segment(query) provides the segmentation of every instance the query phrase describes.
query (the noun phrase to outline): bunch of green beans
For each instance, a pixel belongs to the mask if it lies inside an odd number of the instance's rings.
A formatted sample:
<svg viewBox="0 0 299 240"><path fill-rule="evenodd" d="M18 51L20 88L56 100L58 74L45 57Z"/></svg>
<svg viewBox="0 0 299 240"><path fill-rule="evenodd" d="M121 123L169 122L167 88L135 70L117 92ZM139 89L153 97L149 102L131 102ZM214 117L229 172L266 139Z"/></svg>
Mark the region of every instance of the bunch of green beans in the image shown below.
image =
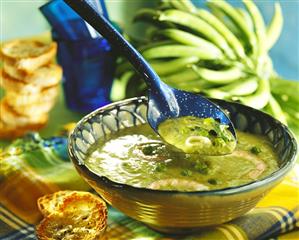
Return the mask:
<svg viewBox="0 0 299 240"><path fill-rule="evenodd" d="M243 0L245 8L241 9L234 7L224 0L207 0L209 10L198 8L189 0L162 0L156 9L143 9L136 13L134 22L148 22L152 27L144 42L137 43L138 49L159 75L164 82L176 88L197 93L203 94L209 97L237 101L255 108L269 111L281 121L286 122L286 118L279 103L271 92L270 80L275 74L268 52L278 39L282 29L283 21L281 8L279 3L275 3L275 11L269 26L266 26L260 11L252 0ZM144 94L146 86L127 61L121 59L117 69L117 81L124 83L127 87L127 92L120 97L129 97Z"/></svg>

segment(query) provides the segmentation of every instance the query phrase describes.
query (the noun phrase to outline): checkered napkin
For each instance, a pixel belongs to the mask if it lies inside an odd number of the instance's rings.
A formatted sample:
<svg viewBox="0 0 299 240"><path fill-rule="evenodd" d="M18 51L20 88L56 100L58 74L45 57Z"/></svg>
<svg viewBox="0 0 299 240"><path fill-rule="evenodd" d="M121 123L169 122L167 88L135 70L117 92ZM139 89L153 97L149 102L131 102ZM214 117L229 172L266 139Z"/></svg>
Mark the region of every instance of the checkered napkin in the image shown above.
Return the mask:
<svg viewBox="0 0 299 240"><path fill-rule="evenodd" d="M185 236L166 236L152 230L145 225L130 218L110 207L108 217L108 226L104 240L114 239L125 240L148 240L161 239L168 240L172 239L201 240L241 240L268 239L299 240L299 165L296 165L295 169L275 188L260 202L256 208L243 216L228 223L212 228L203 230L199 233L195 235ZM36 239L34 232L34 223L38 222L41 216L36 207L37 196L62 189L67 189L79 187L77 177L74 177L75 169L70 170L73 174L64 172L67 179L55 182L52 177L47 176L47 171L38 171L41 165L34 166L31 161L26 161L26 157L20 158L11 157L8 162L13 166L13 170L6 167L0 154L0 239L7 240L23 240ZM50 163L61 164L66 164L51 153L50 149L45 148L45 144L40 148L36 148L36 143L41 144L35 138L34 142L30 146L30 150L35 149L34 154L29 158L36 163L42 159L47 162L42 169L52 166ZM6 171L11 174L2 174ZM51 184L46 182L51 180ZM51 169L57 171L60 169ZM68 178L70 182L66 182Z"/></svg>
<svg viewBox="0 0 299 240"><path fill-rule="evenodd" d="M179 239L194 240L200 239L213 240L222 240L263 239L271 239L271 237L277 237L275 239L299 239L299 232L293 232L289 234L278 237L277 236L287 231L293 230L298 222L299 218L299 207L290 211L282 207L269 207L267 208L256 208L249 213L229 223L207 230L202 231L200 234L189 236L181 236ZM171 239L178 239L177 237L164 236L150 229L141 223L133 220L127 217L113 208L109 208L108 227L104 239L114 239L125 240L134 239L138 240ZM0 239L7 240L32 240L36 239L34 231L34 225L28 224L6 208L0 204L0 213L1 217L0 222Z"/></svg>

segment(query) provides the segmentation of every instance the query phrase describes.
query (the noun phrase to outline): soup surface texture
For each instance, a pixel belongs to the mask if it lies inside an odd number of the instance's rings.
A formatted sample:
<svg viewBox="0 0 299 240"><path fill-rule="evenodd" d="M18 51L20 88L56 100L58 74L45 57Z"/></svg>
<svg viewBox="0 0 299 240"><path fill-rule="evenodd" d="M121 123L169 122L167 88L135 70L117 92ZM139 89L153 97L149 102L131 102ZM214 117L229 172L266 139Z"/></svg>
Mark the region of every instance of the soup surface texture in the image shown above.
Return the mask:
<svg viewBox="0 0 299 240"><path fill-rule="evenodd" d="M190 116L181 117L167 120L159 125L158 131L160 136L168 143L174 146L178 149L186 153L196 153L202 155L222 155L232 153L236 146L236 141L234 137L228 128L228 125L221 124L212 118L201 118Z"/></svg>
<svg viewBox="0 0 299 240"><path fill-rule="evenodd" d="M195 191L219 189L235 186L242 185L264 177L278 169L277 157L267 139L261 136L251 134L237 131L237 136L238 142L234 151L230 154L219 156L206 156L173 151L172 148L165 144L153 130L147 124L121 130L117 133L113 133L104 140L99 141L90 148L85 163L89 169L101 176L105 176L113 181L138 187L164 190Z"/></svg>

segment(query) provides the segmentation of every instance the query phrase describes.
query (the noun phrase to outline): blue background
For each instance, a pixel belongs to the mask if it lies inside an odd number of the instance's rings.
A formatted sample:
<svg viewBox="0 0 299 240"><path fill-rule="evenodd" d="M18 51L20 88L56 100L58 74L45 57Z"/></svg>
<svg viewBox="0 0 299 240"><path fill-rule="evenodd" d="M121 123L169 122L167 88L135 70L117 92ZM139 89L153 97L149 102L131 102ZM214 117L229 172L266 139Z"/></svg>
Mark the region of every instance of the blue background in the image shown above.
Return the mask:
<svg viewBox="0 0 299 240"><path fill-rule="evenodd" d="M299 80L299 0L286 0L282 1L279 1L282 7L284 22L283 30L280 38L276 44L272 49L270 53L276 70L281 76L287 79ZM31 1L25 0L0 0L1 4L1 24L1 41L15 38L28 36L41 33L51 29L37 8L48 1L42 0ZM117 21L126 30L131 30L132 26L130 24L132 17L138 8L147 5L153 5L154 0L106 0L108 10L112 19ZM271 0L264 0L262 1L255 1L262 12L267 24L269 22L273 14L275 1ZM236 1L228 1L238 7L242 7L242 3L240 0ZM199 0L192 0L197 5L204 6L205 1Z"/></svg>

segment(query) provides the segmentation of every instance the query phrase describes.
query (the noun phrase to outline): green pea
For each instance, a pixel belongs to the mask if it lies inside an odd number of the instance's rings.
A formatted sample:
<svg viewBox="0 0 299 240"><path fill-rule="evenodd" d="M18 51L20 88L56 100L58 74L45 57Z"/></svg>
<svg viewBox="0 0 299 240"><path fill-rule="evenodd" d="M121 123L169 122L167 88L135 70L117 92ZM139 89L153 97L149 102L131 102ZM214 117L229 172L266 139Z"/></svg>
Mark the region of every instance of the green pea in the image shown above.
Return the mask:
<svg viewBox="0 0 299 240"><path fill-rule="evenodd" d="M181 171L181 175L184 176L189 176L187 177L192 176L192 171L187 169L185 169Z"/></svg>
<svg viewBox="0 0 299 240"><path fill-rule="evenodd" d="M256 155L259 155L257 154L261 153L261 149L259 147L255 146L251 148L250 151L252 153Z"/></svg>

